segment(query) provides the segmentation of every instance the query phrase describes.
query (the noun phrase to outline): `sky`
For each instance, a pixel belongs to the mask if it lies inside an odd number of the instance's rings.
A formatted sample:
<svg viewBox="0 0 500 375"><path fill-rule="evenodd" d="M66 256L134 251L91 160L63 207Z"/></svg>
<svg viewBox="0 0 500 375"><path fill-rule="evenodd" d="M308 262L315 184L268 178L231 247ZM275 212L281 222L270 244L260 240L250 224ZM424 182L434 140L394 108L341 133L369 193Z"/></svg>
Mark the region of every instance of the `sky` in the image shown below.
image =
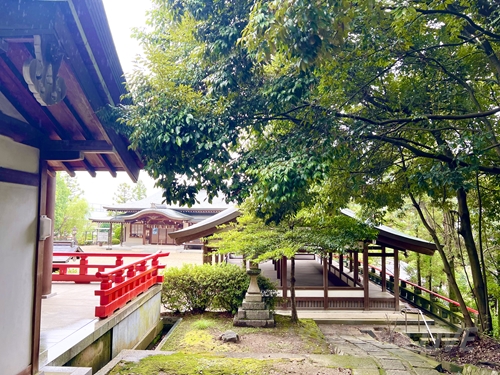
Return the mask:
<svg viewBox="0 0 500 375"><path fill-rule="evenodd" d="M131 37L133 27L145 27L146 13L151 6L150 0L103 0L103 2L111 31L123 71L126 73L132 70L135 56L141 53L141 49L137 41ZM125 182L134 187L134 184L126 172L118 172L115 179L107 172L97 172L97 176L93 178L86 172L77 172L76 177L80 186L84 192L84 196L90 204L96 205L101 204L109 204L113 203L113 196L119 184ZM158 190L154 190L154 181L148 176L146 172L140 171L140 178L144 183L148 190L148 195L151 195Z"/></svg>

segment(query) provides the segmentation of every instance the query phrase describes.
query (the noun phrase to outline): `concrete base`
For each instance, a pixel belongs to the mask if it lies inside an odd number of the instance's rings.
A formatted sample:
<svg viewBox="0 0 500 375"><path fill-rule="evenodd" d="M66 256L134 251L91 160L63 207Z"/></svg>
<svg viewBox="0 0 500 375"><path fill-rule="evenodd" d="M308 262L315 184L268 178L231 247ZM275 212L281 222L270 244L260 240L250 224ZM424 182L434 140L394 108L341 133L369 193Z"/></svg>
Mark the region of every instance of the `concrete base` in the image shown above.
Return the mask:
<svg viewBox="0 0 500 375"><path fill-rule="evenodd" d="M43 375L92 375L92 368L88 367L66 367L50 366L46 366L40 370Z"/></svg>

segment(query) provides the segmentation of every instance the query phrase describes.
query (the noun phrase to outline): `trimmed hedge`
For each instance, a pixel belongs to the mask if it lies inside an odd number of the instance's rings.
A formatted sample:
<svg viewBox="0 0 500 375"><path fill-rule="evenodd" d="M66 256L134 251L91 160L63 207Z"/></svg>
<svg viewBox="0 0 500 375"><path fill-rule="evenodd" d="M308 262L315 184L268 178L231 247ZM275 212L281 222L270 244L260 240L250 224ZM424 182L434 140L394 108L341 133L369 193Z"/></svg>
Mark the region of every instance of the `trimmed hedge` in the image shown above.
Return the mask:
<svg viewBox="0 0 500 375"><path fill-rule="evenodd" d="M236 313L243 300L249 285L250 278L240 266L222 263L214 265L209 264L197 265L186 264L179 268L175 267L166 269L164 273L164 280L162 290L162 302L166 309L176 312L186 312L201 313L207 310L221 310ZM276 287L269 279L259 276L258 283L263 295L263 299L270 308L274 308L277 292Z"/></svg>

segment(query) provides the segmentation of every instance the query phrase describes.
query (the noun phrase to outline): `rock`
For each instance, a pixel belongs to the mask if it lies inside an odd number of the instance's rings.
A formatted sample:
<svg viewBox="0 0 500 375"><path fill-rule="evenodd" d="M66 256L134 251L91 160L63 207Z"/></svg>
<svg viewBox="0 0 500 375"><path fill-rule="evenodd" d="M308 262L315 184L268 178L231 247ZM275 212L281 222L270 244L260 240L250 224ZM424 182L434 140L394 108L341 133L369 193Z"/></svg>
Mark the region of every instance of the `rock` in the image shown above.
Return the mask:
<svg viewBox="0 0 500 375"><path fill-rule="evenodd" d="M225 342L239 342L240 339L238 334L236 332L229 330L219 336L219 340L221 340Z"/></svg>

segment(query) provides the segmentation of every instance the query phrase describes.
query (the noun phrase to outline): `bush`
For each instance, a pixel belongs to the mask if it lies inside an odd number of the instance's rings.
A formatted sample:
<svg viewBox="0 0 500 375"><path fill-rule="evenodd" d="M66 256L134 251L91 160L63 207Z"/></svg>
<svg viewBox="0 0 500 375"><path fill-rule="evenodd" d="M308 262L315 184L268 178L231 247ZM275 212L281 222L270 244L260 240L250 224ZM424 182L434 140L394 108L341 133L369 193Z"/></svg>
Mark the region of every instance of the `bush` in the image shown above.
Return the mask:
<svg viewBox="0 0 500 375"><path fill-rule="evenodd" d="M162 302L166 309L178 312L190 311L196 313L201 313L211 306L215 293L215 289L213 283L212 270L213 266L209 264L199 265L184 264L181 268L169 268L164 271L164 280L162 288Z"/></svg>
<svg viewBox="0 0 500 375"><path fill-rule="evenodd" d="M250 280L244 269L240 266L232 264L220 264L213 267L216 295L213 305L213 309L221 309L229 312L235 315L244 298L250 282Z"/></svg>
<svg viewBox="0 0 500 375"><path fill-rule="evenodd" d="M120 240L116 238L112 238L112 244L115 245L120 244Z"/></svg>
<svg viewBox="0 0 500 375"><path fill-rule="evenodd" d="M244 299L250 280L244 269L237 265L223 263L215 265L206 264L202 265L184 265L180 268L169 268L165 270L162 292L162 302L166 309L176 312L186 312L201 313L208 309L223 310L235 314ZM277 293L276 286L267 278L259 276L258 283L263 295L263 301L273 310L277 300Z"/></svg>

